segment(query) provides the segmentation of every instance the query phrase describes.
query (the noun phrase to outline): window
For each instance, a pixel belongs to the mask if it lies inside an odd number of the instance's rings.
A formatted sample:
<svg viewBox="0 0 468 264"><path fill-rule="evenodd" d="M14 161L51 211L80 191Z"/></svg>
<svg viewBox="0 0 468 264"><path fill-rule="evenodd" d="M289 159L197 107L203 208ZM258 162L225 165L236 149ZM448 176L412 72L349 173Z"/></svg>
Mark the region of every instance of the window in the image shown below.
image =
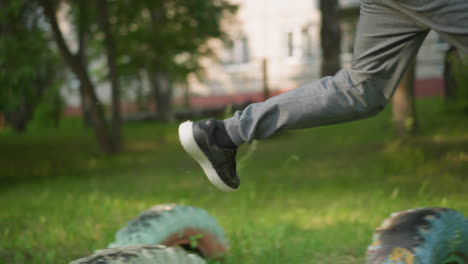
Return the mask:
<svg viewBox="0 0 468 264"><path fill-rule="evenodd" d="M297 28L288 32L286 36L287 40L287 57L294 57L299 58L304 57L308 57L312 55L312 40L310 31L310 27L305 26L307 27Z"/></svg>
<svg viewBox="0 0 468 264"><path fill-rule="evenodd" d="M227 52L226 64L241 64L248 63L250 59L249 44L248 38L244 35L243 37L229 41L226 46Z"/></svg>

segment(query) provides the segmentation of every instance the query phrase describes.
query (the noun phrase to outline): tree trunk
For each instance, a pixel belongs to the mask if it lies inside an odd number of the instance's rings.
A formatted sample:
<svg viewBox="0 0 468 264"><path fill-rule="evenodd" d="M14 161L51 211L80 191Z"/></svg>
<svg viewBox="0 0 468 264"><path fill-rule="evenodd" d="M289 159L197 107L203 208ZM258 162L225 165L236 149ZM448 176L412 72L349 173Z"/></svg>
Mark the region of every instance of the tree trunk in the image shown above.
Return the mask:
<svg viewBox="0 0 468 264"><path fill-rule="evenodd" d="M163 66L158 61L154 61L153 71L149 72L150 76L150 80L152 84L156 107L156 116L161 120L167 122L172 122L176 119L172 110L172 81L170 77L170 73L164 70ZM150 8L149 12L153 31L157 31L160 26L160 22L163 16L162 10L158 9L154 9ZM160 41L165 41L154 39L156 45Z"/></svg>
<svg viewBox="0 0 468 264"><path fill-rule="evenodd" d="M85 12L86 12L85 8L86 0L80 0L79 2L78 27L78 56L80 60L82 65L86 68L87 63L86 56L86 24L85 26L86 21ZM86 92L81 83L80 84L79 91L80 95L81 109L82 115L83 125L87 127L91 127L92 123L90 113L90 101L89 96Z"/></svg>
<svg viewBox="0 0 468 264"><path fill-rule="evenodd" d="M98 0L98 8L101 26L103 30L105 38L104 42L105 42L107 60L109 72L109 77L111 81L112 97L112 117L111 124L112 142L114 145L114 150L118 152L121 148L121 122L120 101L120 97L119 76L116 61L115 59L117 55L115 45L113 34L111 29L109 13L107 0Z"/></svg>
<svg viewBox="0 0 468 264"><path fill-rule="evenodd" d="M30 97L26 97L22 98L18 106L14 109L5 111L5 118L8 123L13 129L17 133L22 133L26 131L28 123L33 118L34 112L40 100L43 96L45 91L52 86L51 78L42 81L38 80L35 87L36 89L31 92L35 93Z"/></svg>
<svg viewBox="0 0 468 264"><path fill-rule="evenodd" d="M187 80L183 83L184 93L184 106L186 109L190 109L191 108L190 93L190 84L189 80Z"/></svg>
<svg viewBox="0 0 468 264"><path fill-rule="evenodd" d="M77 55L72 54L64 39L63 35L58 25L57 17L56 16L54 2L50 0L41 0L39 1L44 9L45 15L51 26L52 32L58 47L65 61L80 81L84 92L88 95L86 99L89 99L89 107L93 128L99 145L104 153L110 154L114 152L114 148L112 142L112 138L108 130L103 110L95 92L94 86L84 66Z"/></svg>
<svg viewBox="0 0 468 264"><path fill-rule="evenodd" d="M322 53L321 76L333 76L336 72L340 70L341 66L340 60L341 48L341 35L339 11L339 0L320 0L321 20L321 41Z"/></svg>
<svg viewBox="0 0 468 264"><path fill-rule="evenodd" d="M444 75L445 93L445 99L449 101L453 101L456 99L457 83L456 79L454 75L453 69L454 59L455 61L458 57L457 58L458 53L456 48L455 47L451 45L449 49L447 51L445 55L444 64L444 72L443 77Z"/></svg>
<svg viewBox="0 0 468 264"><path fill-rule="evenodd" d="M5 117L4 113L0 112L0 130L4 128L6 124Z"/></svg>
<svg viewBox="0 0 468 264"><path fill-rule="evenodd" d="M136 92L136 99L137 111L141 112L147 110L146 100L145 100L144 96L142 74L143 71L139 71L137 77L137 83L138 81Z"/></svg>
<svg viewBox="0 0 468 264"><path fill-rule="evenodd" d="M415 106L414 90L415 78L415 67L416 63L412 62L409 67L405 73L393 96L393 106L392 104L393 121L396 132L399 136L404 136L415 133L417 129L417 122Z"/></svg>
<svg viewBox="0 0 468 264"><path fill-rule="evenodd" d="M175 119L174 114L172 110L172 83L168 73L164 72L157 71L151 73L150 79L152 83L153 91L154 96L156 105L156 110L155 115L161 120L167 122L173 122Z"/></svg>
<svg viewBox="0 0 468 264"><path fill-rule="evenodd" d="M5 114L5 119L6 121L13 130L17 133L21 133L25 132L27 127L27 123L31 120L32 116L32 106L26 103L24 103L19 107L17 108L12 111L6 111Z"/></svg>

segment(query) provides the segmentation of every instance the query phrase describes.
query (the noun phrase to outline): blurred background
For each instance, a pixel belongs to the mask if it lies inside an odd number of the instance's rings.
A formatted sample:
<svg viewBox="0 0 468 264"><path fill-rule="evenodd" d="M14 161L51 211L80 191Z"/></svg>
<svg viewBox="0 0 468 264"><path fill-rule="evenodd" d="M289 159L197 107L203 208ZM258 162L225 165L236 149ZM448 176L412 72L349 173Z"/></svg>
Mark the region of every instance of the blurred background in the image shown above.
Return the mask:
<svg viewBox="0 0 468 264"><path fill-rule="evenodd" d="M218 192L208 185L200 169L180 148L177 137L177 124L180 120L227 116L253 102L257 102L351 66L354 36L359 15L360 0L156 0L1 0L0 5L0 205L0 263L62 263L87 255L111 242L114 232L142 210L158 203L181 203L205 208L218 218L232 241L232 255L226 262L239 263L361 263L373 229L389 212L424 206L447 206L468 213L467 193L468 151L468 67L464 55L433 32L429 34L414 62L407 71L390 104L378 117L353 123L285 133L263 142L244 147L239 156L243 185L238 193L226 195ZM258 245L260 237L268 242Z"/></svg>

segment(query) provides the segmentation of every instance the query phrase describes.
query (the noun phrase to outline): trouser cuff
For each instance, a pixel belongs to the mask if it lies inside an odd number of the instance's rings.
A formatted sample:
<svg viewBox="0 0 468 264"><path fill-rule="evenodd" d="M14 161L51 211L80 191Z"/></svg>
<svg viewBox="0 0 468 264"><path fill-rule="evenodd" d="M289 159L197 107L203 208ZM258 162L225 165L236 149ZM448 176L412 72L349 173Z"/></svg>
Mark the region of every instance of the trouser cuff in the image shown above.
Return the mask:
<svg viewBox="0 0 468 264"><path fill-rule="evenodd" d="M224 125L228 135L233 143L237 146L239 146L246 142L241 138L238 132L239 132L239 122L237 118L233 117L223 120Z"/></svg>

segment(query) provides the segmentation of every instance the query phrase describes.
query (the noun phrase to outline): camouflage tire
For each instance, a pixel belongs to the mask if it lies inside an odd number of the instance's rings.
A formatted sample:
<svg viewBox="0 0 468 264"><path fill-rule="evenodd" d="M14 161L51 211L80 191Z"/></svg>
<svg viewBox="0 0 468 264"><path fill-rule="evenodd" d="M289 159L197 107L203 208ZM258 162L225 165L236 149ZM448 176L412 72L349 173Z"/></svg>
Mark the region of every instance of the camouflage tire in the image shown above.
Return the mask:
<svg viewBox="0 0 468 264"><path fill-rule="evenodd" d="M69 264L206 264L206 261L197 255L188 253L183 250L176 248L171 248L159 245L136 245L132 246L120 247L117 248L100 250L97 251L91 256L74 261Z"/></svg>
<svg viewBox="0 0 468 264"><path fill-rule="evenodd" d="M220 258L225 255L228 249L228 243L225 237L223 230L217 222L215 218L208 214L205 210L190 206L174 205L159 205L143 212L137 217L129 222L125 227L118 231L114 242L109 245L109 248L124 246L141 244L152 245L164 245L170 247L178 246L183 248L188 251L195 252L205 258Z"/></svg>
<svg viewBox="0 0 468 264"><path fill-rule="evenodd" d="M373 243L368 247L367 256L367 263L372 264L468 264L468 222L460 212L451 209L443 208L423 208L419 209L411 210L391 214L390 218L386 219L374 234Z"/></svg>

